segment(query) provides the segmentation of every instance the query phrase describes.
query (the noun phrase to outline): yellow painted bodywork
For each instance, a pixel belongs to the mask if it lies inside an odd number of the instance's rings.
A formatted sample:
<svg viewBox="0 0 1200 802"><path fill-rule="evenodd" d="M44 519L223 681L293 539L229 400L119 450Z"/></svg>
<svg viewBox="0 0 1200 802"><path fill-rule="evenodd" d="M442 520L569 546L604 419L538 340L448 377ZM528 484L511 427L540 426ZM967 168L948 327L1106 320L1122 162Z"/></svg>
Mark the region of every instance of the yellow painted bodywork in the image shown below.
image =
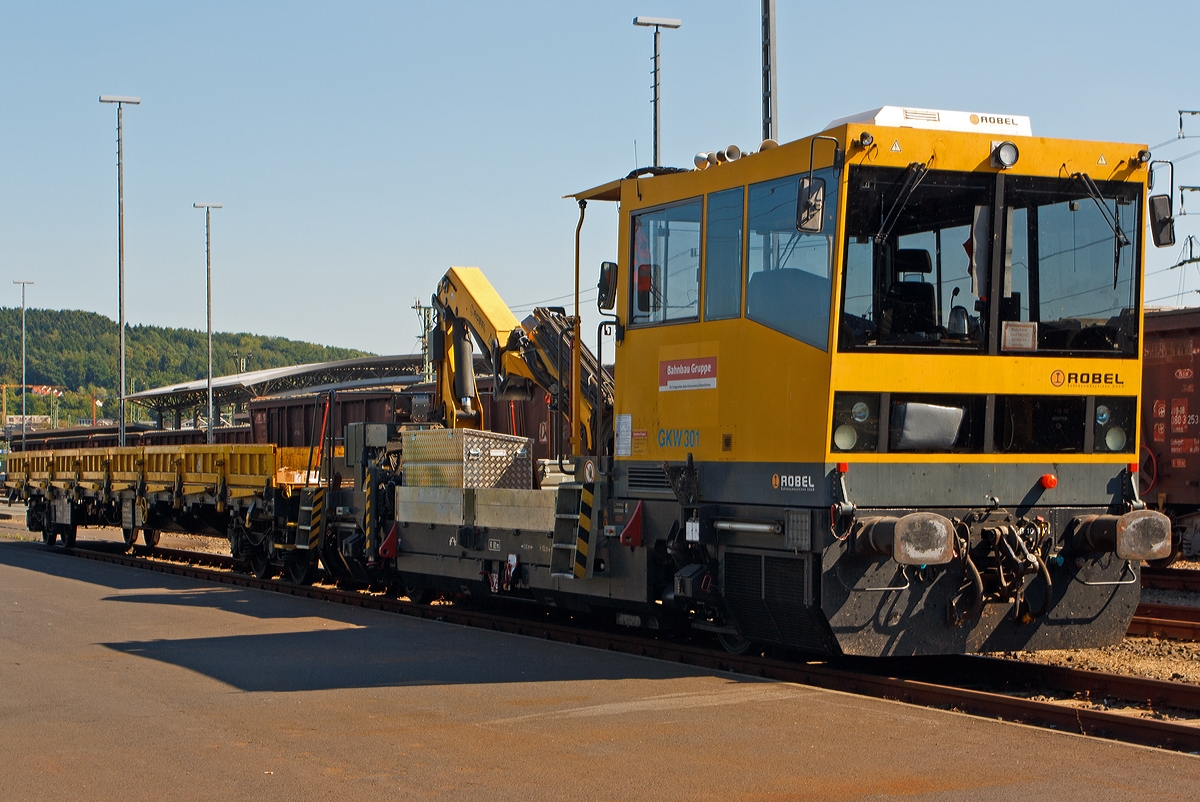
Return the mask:
<svg viewBox="0 0 1200 802"><path fill-rule="evenodd" d="M919 161L934 170L997 173L990 160L995 135L884 127L852 122L820 133L835 138L846 157L837 196L839 207L834 243L829 350L824 352L748 319L672 323L630 327L630 213L809 170L810 137L707 169L620 181L619 276L616 312L628 329L616 349L616 413L632 417L632 460L679 461L691 453L697 461L797 462L1045 462L1046 454L833 453L829 445L834 391L943 392L989 394L1087 395L1095 390L1050 383L1053 370L1120 374L1118 394L1139 395L1141 383L1141 358L1101 359L1038 356L837 352L844 242L843 231L850 165L904 167ZM1128 181L1145 185L1148 171L1136 158L1143 145L1027 137L1007 137L1020 148L1020 161L1006 174L1064 177L1083 171L1097 181ZM717 388L672 392L659 391L659 361L695 357L717 357ZM1133 454L1054 454L1057 462L1128 463ZM816 170L833 165L833 143L816 141L814 160ZM617 195L610 183L579 195L609 200ZM863 131L872 134L875 143L865 149L856 143ZM745 309L745 245L743 241L742 304Z"/></svg>
<svg viewBox="0 0 1200 802"><path fill-rule="evenodd" d="M519 322L478 267L456 267L449 269L438 285L436 297L438 304L452 312L455 317L465 320L480 340L495 351L506 344L512 331L519 326ZM434 406L445 405L446 425L451 428L486 428L483 411L477 393L471 398L474 414L466 414L462 400L455 391L455 351L448 320L438 319L444 345L443 357L436 366L437 379Z"/></svg>
<svg viewBox="0 0 1200 802"><path fill-rule="evenodd" d="M149 493L170 492L184 496L209 495L230 499L261 494L276 478L277 448L272 445L229 444L80 449L11 453L8 459L7 487L16 490L48 491L51 487L59 492L98 496L108 492L132 491Z"/></svg>

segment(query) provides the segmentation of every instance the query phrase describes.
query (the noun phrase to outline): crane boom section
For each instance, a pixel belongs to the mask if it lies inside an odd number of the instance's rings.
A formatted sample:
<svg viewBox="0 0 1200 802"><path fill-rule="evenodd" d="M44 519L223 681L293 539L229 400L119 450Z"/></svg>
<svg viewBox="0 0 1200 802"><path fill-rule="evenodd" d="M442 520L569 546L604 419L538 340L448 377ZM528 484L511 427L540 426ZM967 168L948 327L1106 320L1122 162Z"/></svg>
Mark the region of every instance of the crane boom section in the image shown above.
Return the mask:
<svg viewBox="0 0 1200 802"><path fill-rule="evenodd" d="M438 285L437 300L438 307L450 311L455 318L464 318L481 344L492 348L506 344L510 333L521 325L480 269L476 267L451 267Z"/></svg>
<svg viewBox="0 0 1200 802"><path fill-rule="evenodd" d="M493 396L501 401L531 398L536 385L548 394L558 410L569 408L567 389L573 321L559 310L540 308L520 324L480 269L473 267L451 267L439 283L433 302L439 313L437 336L442 347L433 349L438 376L436 405L444 408L446 426L453 428L486 428L474 378L474 346L479 345L494 379ZM591 351L584 346L582 360L580 426L591 434L597 405L612 406L613 387L611 378L602 370ZM589 447L594 447L595 435L589 434Z"/></svg>

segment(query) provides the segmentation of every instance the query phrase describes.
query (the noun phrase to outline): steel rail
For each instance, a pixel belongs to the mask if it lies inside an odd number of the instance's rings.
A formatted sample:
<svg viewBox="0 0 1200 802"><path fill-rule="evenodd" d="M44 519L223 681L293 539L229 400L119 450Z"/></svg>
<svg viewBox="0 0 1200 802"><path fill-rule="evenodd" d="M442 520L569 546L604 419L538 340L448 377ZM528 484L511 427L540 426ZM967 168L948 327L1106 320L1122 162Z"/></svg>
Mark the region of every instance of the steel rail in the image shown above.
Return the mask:
<svg viewBox="0 0 1200 802"><path fill-rule="evenodd" d="M1142 588L1184 591L1200 591L1200 570L1142 567Z"/></svg>
<svg viewBox="0 0 1200 802"><path fill-rule="evenodd" d="M1149 637L1162 637L1190 641L1200 641L1200 608L1164 604L1142 603L1138 607L1128 631L1130 635Z"/></svg>
<svg viewBox="0 0 1200 802"><path fill-rule="evenodd" d="M549 611L543 620L520 618L458 605L419 605L382 595L259 579L227 570L207 568L190 562L230 560L219 555L200 555L172 550L142 550L147 556L93 550L78 542L74 549L62 552L101 562L157 571L162 573L321 600L578 645L665 660L707 669L732 672L930 707L947 708L971 714L1132 743L1188 752L1200 752L1200 727L948 685L893 675L893 661L878 661L875 674L863 669L867 661L854 661L855 668L844 668L826 663L802 663L763 656L734 656L713 648L550 621ZM952 676L956 660L969 667L968 676L1004 675L1034 677L1050 685L1065 685L1098 700L1110 695L1143 703L1169 698L1170 706L1200 712L1200 698L1180 684L1029 664L990 658L956 657L940 672ZM176 561L148 559L157 553L176 557Z"/></svg>
<svg viewBox="0 0 1200 802"><path fill-rule="evenodd" d="M133 546L133 556L152 558L171 562L202 566L233 571L247 565L247 563L235 560L229 556L160 547ZM91 544L83 545L77 543L75 548L97 551ZM112 553L117 553L119 549L114 549Z"/></svg>

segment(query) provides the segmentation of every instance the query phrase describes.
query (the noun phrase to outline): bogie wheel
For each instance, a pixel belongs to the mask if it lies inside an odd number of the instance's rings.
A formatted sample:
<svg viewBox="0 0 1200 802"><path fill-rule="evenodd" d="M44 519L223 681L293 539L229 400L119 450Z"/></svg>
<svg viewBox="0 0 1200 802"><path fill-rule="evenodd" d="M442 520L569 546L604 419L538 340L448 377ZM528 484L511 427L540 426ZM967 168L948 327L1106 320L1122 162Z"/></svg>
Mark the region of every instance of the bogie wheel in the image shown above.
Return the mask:
<svg viewBox="0 0 1200 802"><path fill-rule="evenodd" d="M131 550L136 543L137 537L137 530L132 528L128 529L123 529L122 533L126 551Z"/></svg>
<svg viewBox="0 0 1200 802"><path fill-rule="evenodd" d="M267 580L272 578L275 574L275 570L266 554L256 553L250 557L252 575L257 579L262 580Z"/></svg>
<svg viewBox="0 0 1200 802"><path fill-rule="evenodd" d="M312 584L316 576L316 566L315 561L307 557L298 557L288 562L287 567L287 574L289 579L293 584L300 585L308 585Z"/></svg>
<svg viewBox="0 0 1200 802"><path fill-rule="evenodd" d="M402 592L413 604L424 604L432 600L433 594L432 590L425 587L403 585Z"/></svg>
<svg viewBox="0 0 1200 802"><path fill-rule="evenodd" d="M734 655L741 655L747 652L754 643L750 640L745 638L740 635L732 634L718 633L718 640L726 651Z"/></svg>
<svg viewBox="0 0 1200 802"><path fill-rule="evenodd" d="M62 548L67 549L73 549L75 544L77 533L77 527L73 525L67 525L60 530L61 544Z"/></svg>
<svg viewBox="0 0 1200 802"><path fill-rule="evenodd" d="M149 529L142 529L142 538L145 545L150 548L156 548L160 539L160 534L159 530Z"/></svg>
<svg viewBox="0 0 1200 802"><path fill-rule="evenodd" d="M45 524L42 533L42 538L45 548L49 549L54 547L57 536L57 526L50 524Z"/></svg>

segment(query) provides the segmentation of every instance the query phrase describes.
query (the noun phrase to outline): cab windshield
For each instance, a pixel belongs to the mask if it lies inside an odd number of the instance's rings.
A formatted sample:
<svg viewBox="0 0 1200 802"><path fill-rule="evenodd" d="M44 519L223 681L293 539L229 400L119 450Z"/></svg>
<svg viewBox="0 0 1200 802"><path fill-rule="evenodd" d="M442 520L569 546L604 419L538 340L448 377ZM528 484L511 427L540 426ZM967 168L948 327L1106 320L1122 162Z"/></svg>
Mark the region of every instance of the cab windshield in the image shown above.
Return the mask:
<svg viewBox="0 0 1200 802"><path fill-rule="evenodd" d="M839 349L936 350L973 353L1035 353L1136 356L1140 245L1140 184L1092 181L1086 176L1051 178L935 171L916 163L908 168L852 167L849 178ZM997 276L990 268L994 261L1001 267Z"/></svg>

